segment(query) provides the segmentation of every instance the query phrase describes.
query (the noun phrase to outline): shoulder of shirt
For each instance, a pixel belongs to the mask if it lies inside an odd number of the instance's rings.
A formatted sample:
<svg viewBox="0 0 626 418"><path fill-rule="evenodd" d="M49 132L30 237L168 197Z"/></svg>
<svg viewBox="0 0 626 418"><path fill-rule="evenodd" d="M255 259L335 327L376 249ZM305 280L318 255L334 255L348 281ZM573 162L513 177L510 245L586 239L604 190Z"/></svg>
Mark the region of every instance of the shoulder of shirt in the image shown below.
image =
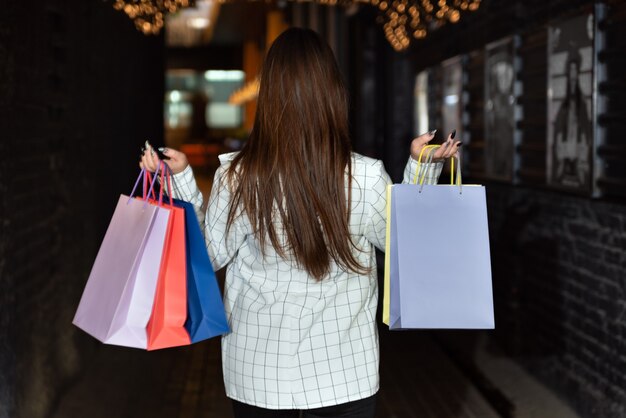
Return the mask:
<svg viewBox="0 0 626 418"><path fill-rule="evenodd" d="M352 151L351 155L354 169L357 170L372 167L380 167L383 165L381 160L376 159L369 157L363 155ZM218 156L220 163L221 167L227 168L240 151L234 151L236 152L225 153Z"/></svg>
<svg viewBox="0 0 626 418"><path fill-rule="evenodd" d="M351 154L353 162L358 165L375 166L382 164L380 160L365 156L356 152L352 152ZM238 155L239 151L221 154L218 157L221 165L226 165L230 163Z"/></svg>
<svg viewBox="0 0 626 418"><path fill-rule="evenodd" d="M352 158L353 164L356 169L360 168L377 167L382 166L382 161L380 160L365 156L355 152L352 152Z"/></svg>
<svg viewBox="0 0 626 418"><path fill-rule="evenodd" d="M234 158L236 157L239 152L240 151L236 151L234 152L226 153L218 155L218 158L222 166L225 166L231 163Z"/></svg>

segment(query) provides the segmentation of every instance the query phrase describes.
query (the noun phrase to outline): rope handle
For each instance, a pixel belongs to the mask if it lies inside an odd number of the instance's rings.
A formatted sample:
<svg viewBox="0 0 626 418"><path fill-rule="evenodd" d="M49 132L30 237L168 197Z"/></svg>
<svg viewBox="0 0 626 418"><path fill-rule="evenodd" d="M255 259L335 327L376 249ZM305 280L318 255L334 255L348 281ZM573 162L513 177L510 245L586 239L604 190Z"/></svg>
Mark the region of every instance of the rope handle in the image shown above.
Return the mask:
<svg viewBox="0 0 626 418"><path fill-rule="evenodd" d="M169 166L165 162L161 161L162 166L163 164L162 175L162 180L161 178L162 184L165 180L167 184L167 196L171 207L175 206L173 204L172 181L172 172ZM162 186L160 194L160 201L162 201L163 195L163 190L165 186ZM164 174L167 173L167 176Z"/></svg>
<svg viewBox="0 0 626 418"><path fill-rule="evenodd" d="M422 165L432 163L434 152L442 145L425 145L420 152L417 163L417 169L413 180L413 184L417 184L419 178L420 192L422 191L426 174L426 168ZM459 153L455 156L450 157L451 162L450 177L450 186L455 184L459 186L460 193L462 193L461 157ZM423 154L428 150L426 161L422 162ZM455 168L455 158L456 160L456 171Z"/></svg>
<svg viewBox="0 0 626 418"><path fill-rule="evenodd" d="M130 194L127 203L128 205L135 194L135 193L139 184L140 180L143 180L143 196L142 200L145 200L146 192L147 182L150 182L150 186L149 191L154 194L153 188L154 188L156 177L159 171L159 166L157 168L154 179L151 179L151 175L146 169L142 169L136 181Z"/></svg>
<svg viewBox="0 0 626 418"><path fill-rule="evenodd" d="M428 149L432 150L428 153L427 160L435 150L441 146L439 145L427 145L422 148L418 157L416 174L415 175L413 180L413 184L417 184L422 168L422 159L424 152ZM425 177L425 167L424 170L424 175L423 175L421 180L420 181L420 185L423 181Z"/></svg>
<svg viewBox="0 0 626 418"><path fill-rule="evenodd" d="M167 186L168 193L167 196L170 207L173 207L172 193L171 178L172 175L171 170L162 160L159 164L155 173L155 178L151 181L154 182L158 176L159 170L161 174L161 187L159 193L158 205L163 207L163 202L164 190ZM152 200L157 200L154 192L151 187ZM145 194L145 188L144 190L144 199L146 200L150 197ZM146 172L149 180L152 176L150 172Z"/></svg>

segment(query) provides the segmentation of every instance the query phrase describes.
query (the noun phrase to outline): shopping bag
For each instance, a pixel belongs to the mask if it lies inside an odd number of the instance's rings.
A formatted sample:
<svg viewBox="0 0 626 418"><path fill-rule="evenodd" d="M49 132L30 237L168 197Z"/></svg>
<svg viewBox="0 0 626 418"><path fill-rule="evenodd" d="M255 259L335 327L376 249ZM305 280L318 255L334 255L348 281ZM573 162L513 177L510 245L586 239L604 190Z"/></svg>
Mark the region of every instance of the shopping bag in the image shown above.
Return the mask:
<svg viewBox="0 0 626 418"><path fill-rule="evenodd" d="M460 184L460 161L457 167L457 184L444 185L407 184L388 186L388 226L383 319L391 329L431 328L490 329L495 327L493 305L487 213L485 190L484 186Z"/></svg>
<svg viewBox="0 0 626 418"><path fill-rule="evenodd" d="M193 343L214 337L228 332L229 330L221 294L208 254L205 240L200 228L193 205L184 201L174 199L175 206L183 209L185 213L187 284L187 319L184 326L188 332Z"/></svg>
<svg viewBox="0 0 626 418"><path fill-rule="evenodd" d="M163 202L163 189L167 183L170 187L169 195L171 196L171 185L170 174L162 176L162 185L159 200L151 202L169 208L170 215L161 258L156 292L151 316L147 326L148 340L147 350L152 350L183 345L187 345L191 343L189 335L185 328L185 324L187 317L186 251L185 234L185 216L184 209ZM164 168L161 173L165 173Z"/></svg>
<svg viewBox="0 0 626 418"><path fill-rule="evenodd" d="M147 348L146 326L151 315L159 270L159 262L163 249L170 211L137 198L133 197L140 179L145 179L146 172L142 170L130 196L121 195L91 271L73 321L75 325L104 343L140 348Z"/></svg>

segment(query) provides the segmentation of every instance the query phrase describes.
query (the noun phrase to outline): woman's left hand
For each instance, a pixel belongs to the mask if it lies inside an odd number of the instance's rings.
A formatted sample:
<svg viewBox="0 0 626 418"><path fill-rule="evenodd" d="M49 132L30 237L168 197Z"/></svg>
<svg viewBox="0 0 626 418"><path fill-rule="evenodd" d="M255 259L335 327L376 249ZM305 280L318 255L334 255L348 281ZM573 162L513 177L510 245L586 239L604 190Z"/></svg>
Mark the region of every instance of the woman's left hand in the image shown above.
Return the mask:
<svg viewBox="0 0 626 418"><path fill-rule="evenodd" d="M445 142L433 152L433 161L440 161L452 157L458 152L461 142L459 141L454 141L453 137L453 133L451 133ZM421 135L413 140L411 144L411 156L414 160L418 161L423 148L434 138L436 130ZM423 158L427 156L428 152L424 152Z"/></svg>

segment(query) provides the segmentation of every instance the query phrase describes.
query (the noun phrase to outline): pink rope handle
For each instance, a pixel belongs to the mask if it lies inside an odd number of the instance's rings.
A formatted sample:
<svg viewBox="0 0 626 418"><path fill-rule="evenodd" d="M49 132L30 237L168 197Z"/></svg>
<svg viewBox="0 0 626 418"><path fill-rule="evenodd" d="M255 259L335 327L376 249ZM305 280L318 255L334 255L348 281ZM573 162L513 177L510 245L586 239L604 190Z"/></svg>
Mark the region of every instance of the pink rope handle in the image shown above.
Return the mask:
<svg viewBox="0 0 626 418"><path fill-rule="evenodd" d="M159 201L161 204L163 197L163 192L167 184L167 195L169 199L169 203L172 208L173 206L173 198L171 182L172 173L170 167L164 162L160 162L163 166L161 172L161 188L160 192Z"/></svg>

